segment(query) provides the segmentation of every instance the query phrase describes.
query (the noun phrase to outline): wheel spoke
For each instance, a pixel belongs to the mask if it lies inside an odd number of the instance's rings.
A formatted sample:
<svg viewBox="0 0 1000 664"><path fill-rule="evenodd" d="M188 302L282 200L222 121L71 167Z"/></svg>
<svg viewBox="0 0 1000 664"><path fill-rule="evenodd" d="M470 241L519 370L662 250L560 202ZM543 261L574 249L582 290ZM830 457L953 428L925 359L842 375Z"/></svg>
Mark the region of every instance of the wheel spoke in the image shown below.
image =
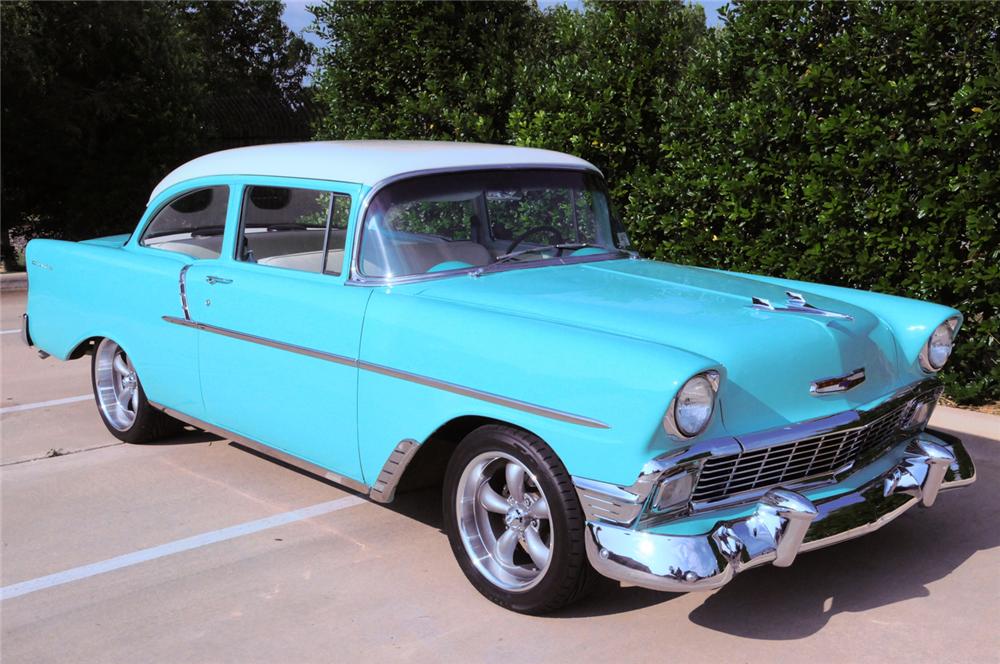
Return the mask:
<svg viewBox="0 0 1000 664"><path fill-rule="evenodd" d="M540 534L533 528L528 527L525 531L522 546L531 558L533 562L538 569L543 569L548 561L550 553L549 549L542 540Z"/></svg>
<svg viewBox="0 0 1000 664"><path fill-rule="evenodd" d="M113 361L113 365L116 372L121 376L125 376L129 374L130 370L126 362L121 355L116 355Z"/></svg>
<svg viewBox="0 0 1000 664"><path fill-rule="evenodd" d="M502 514L506 514L510 506L505 499L492 488L488 483L484 483L480 489L479 501L482 506L491 512Z"/></svg>
<svg viewBox="0 0 1000 664"><path fill-rule="evenodd" d="M122 391L117 396L118 405L125 410L136 391L134 387L123 387Z"/></svg>
<svg viewBox="0 0 1000 664"><path fill-rule="evenodd" d="M513 566L513 555L518 543L518 538L516 533L511 530L506 530L497 540L494 555L497 561L506 566Z"/></svg>
<svg viewBox="0 0 1000 664"><path fill-rule="evenodd" d="M545 497L541 496L538 500L531 505L528 513L532 518L539 519L550 519L550 514L549 507Z"/></svg>
<svg viewBox="0 0 1000 664"><path fill-rule="evenodd" d="M137 388L133 388L131 399L131 406L133 412L137 412L139 403L139 391Z"/></svg>
<svg viewBox="0 0 1000 664"><path fill-rule="evenodd" d="M520 464L513 462L508 462L505 471L505 478L509 494L513 497L516 502L520 503L524 501L524 490L525 470Z"/></svg>

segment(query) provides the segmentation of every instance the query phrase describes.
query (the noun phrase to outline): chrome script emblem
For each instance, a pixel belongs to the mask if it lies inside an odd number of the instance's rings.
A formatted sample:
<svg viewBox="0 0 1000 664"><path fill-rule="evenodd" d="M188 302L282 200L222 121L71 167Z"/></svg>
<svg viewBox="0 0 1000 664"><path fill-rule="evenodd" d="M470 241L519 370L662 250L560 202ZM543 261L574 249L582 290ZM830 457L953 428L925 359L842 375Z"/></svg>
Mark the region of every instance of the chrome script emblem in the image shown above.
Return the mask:
<svg viewBox="0 0 1000 664"><path fill-rule="evenodd" d="M752 308L760 309L773 312L797 313L848 320L854 320L850 315L834 312L822 309L808 303L802 295L790 291L786 291L786 306L782 307L776 307L771 302L766 299L757 297L752 297Z"/></svg>
<svg viewBox="0 0 1000 664"><path fill-rule="evenodd" d="M820 379L812 382L810 388L810 394L817 396L847 391L864 382L866 377L864 368L860 368L852 371L845 375Z"/></svg>

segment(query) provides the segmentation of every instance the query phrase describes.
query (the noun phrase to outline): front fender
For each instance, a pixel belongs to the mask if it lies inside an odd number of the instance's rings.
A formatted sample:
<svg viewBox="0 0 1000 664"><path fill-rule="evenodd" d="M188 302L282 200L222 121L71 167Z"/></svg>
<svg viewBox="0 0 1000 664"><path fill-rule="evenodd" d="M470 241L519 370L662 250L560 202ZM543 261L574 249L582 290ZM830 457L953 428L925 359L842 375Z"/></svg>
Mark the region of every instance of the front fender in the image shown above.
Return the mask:
<svg viewBox="0 0 1000 664"><path fill-rule="evenodd" d="M444 423L461 416L475 415L512 423L535 433L553 447L571 474L631 485L645 462L675 445L664 433L660 422L677 389L693 374L711 369L725 371L712 359L643 340L416 295L406 287L375 291L368 305L360 351L361 366L392 368L394 372L363 370L359 372L359 443L365 477L375 477L398 442L405 439L424 440ZM467 388L474 393L452 390L447 385ZM568 421L558 413L591 422Z"/></svg>

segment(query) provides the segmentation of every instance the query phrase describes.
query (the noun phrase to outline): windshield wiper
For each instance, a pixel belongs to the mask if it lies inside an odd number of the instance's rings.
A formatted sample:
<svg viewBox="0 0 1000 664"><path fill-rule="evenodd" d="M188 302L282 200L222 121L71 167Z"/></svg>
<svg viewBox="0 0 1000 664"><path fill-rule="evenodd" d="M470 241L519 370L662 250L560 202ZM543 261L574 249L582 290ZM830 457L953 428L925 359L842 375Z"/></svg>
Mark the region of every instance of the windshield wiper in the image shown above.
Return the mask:
<svg viewBox="0 0 1000 664"><path fill-rule="evenodd" d="M521 250L499 255L494 262L480 268L476 272L477 275L490 271L498 266L524 255L552 250L558 250L560 257L564 251L588 248L593 248L600 249L608 253L631 256L630 252L616 247L609 247L602 245L591 243L560 243L528 248Z"/></svg>

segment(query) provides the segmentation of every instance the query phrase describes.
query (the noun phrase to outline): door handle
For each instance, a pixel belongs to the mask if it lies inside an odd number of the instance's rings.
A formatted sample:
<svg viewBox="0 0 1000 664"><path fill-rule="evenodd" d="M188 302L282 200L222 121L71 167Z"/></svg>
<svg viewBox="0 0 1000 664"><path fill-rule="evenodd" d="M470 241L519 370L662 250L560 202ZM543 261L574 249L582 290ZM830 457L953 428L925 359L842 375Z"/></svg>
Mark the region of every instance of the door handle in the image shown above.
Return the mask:
<svg viewBox="0 0 1000 664"><path fill-rule="evenodd" d="M223 278L215 276L206 276L205 281L211 285L220 284L232 284L232 279Z"/></svg>

